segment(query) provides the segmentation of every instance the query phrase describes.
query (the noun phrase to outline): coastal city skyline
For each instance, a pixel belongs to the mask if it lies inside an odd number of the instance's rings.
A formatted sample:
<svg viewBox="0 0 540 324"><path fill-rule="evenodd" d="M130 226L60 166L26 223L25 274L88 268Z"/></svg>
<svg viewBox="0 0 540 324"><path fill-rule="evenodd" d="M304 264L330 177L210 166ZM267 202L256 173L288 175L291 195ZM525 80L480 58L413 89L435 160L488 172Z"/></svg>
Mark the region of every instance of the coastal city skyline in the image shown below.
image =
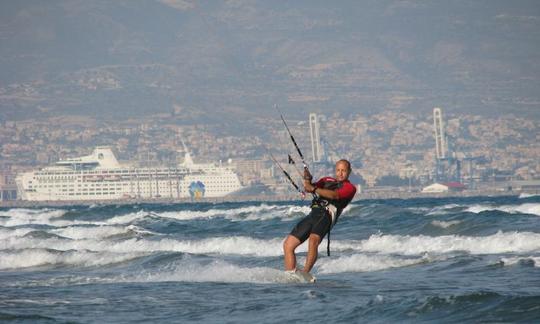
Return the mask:
<svg viewBox="0 0 540 324"><path fill-rule="evenodd" d="M100 122L95 119L82 117L52 118L45 122L22 121L3 123L0 136L3 142L1 168L2 174L13 181L17 173L47 166L60 160L89 154L95 146L111 146L121 160L143 166L175 166L182 162L184 154L183 143L187 144L189 150L196 161L229 164L239 174L243 186L266 184L278 192L290 189L266 153L270 150L286 165L285 157L294 151L279 119L270 120L262 119L249 126L258 128L257 133L233 136L207 125L181 125L181 117L173 111L168 115L159 115L143 120L132 119L119 123ZM404 113L385 112L368 116L361 114L347 116L319 114L321 142L328 164L322 163L313 166L319 173L331 170L332 161L342 158L349 159L363 187L367 189L378 186L424 186L434 182L436 169L435 145L432 116L423 116ZM451 152L462 164L461 181L472 187L474 183L539 179L540 164L537 158L540 154L538 123L509 115L490 119L476 115L449 116L443 115ZM290 120L291 128L311 164L311 147L308 116L303 120ZM474 161L466 161L474 156Z"/></svg>

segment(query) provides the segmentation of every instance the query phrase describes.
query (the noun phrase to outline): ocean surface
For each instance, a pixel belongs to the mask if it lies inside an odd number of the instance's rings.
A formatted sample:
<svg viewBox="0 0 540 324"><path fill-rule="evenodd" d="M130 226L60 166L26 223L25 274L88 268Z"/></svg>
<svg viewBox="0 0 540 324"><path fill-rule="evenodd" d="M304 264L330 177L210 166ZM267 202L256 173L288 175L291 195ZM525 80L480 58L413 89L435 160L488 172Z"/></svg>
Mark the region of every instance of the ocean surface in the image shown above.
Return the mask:
<svg viewBox="0 0 540 324"><path fill-rule="evenodd" d="M319 323L396 322L540 322L540 196L522 195L511 197L492 197L356 201L346 209L332 232L332 256L326 257L326 239L320 247L320 257L313 271L318 280L315 284L294 284L282 270L282 241L291 228L309 211L308 202L260 202L205 204L148 204L35 208L0 208L0 322L62 323L67 322L94 323L115 322L280 323L306 321ZM304 244L299 250L299 261L303 265L306 249Z"/></svg>

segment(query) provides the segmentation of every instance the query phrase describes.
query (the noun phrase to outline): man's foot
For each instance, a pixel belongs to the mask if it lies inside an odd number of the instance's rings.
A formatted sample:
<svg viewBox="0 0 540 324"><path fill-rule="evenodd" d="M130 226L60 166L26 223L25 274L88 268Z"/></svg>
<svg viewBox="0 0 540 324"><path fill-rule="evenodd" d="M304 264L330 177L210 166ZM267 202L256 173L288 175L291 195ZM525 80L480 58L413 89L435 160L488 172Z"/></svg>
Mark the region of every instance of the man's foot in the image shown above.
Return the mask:
<svg viewBox="0 0 540 324"><path fill-rule="evenodd" d="M300 278L301 278L302 281L310 283L314 283L316 280L316 278L310 273L303 270L297 270L295 273L296 276Z"/></svg>

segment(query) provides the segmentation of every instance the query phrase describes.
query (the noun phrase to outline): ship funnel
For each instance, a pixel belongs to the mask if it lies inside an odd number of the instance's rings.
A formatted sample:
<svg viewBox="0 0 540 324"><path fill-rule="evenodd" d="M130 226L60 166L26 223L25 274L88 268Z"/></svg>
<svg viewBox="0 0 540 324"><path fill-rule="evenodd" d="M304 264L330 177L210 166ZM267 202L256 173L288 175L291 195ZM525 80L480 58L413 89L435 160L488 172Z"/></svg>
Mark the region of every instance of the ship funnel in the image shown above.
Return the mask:
<svg viewBox="0 0 540 324"><path fill-rule="evenodd" d="M183 165L186 166L190 166L194 165L194 163L192 159L189 151L184 141L182 139L182 143L184 151L184 160Z"/></svg>
<svg viewBox="0 0 540 324"><path fill-rule="evenodd" d="M102 168L116 168L120 167L120 166L111 148L109 147L96 147L92 155L92 158L98 162Z"/></svg>

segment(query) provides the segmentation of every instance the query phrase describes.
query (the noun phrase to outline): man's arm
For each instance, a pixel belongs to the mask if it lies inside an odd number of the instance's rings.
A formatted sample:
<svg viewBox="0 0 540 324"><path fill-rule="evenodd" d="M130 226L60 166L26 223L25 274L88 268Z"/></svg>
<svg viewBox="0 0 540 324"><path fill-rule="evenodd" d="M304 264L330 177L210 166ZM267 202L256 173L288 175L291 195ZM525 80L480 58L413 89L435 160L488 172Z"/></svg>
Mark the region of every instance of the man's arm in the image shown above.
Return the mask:
<svg viewBox="0 0 540 324"><path fill-rule="evenodd" d="M337 190L333 190L320 188L316 187L315 184L311 183L311 182L313 178L308 169L306 168L305 167L303 176L304 182L304 187L306 192L314 193L316 190L316 193L320 196L324 198L331 199L338 199L339 197Z"/></svg>
<svg viewBox="0 0 540 324"><path fill-rule="evenodd" d="M305 181L304 179L304 187L307 193L308 192L316 192L320 196L324 198L331 199L338 199L339 197L337 190L333 190L320 188L316 187L311 181L306 179Z"/></svg>

